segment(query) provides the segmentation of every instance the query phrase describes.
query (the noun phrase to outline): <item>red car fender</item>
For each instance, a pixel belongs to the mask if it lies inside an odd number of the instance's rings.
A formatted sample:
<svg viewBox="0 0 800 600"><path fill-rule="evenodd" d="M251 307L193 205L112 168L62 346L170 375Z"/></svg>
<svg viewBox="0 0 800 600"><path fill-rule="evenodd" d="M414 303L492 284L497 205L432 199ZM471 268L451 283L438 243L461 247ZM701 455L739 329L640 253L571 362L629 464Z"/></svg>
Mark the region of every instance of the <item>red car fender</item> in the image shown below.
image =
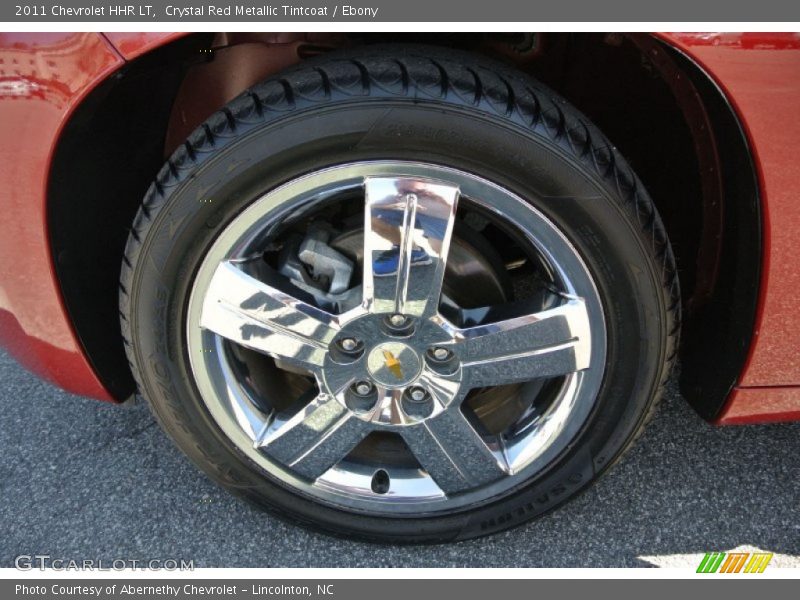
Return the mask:
<svg viewBox="0 0 800 600"><path fill-rule="evenodd" d="M46 212L47 185L52 156L62 129L73 111L93 88L125 63L122 57L102 35L95 33L8 33L0 35L0 77L11 76L23 84L14 96L3 94L0 99L3 104L0 122L0 180L12 183L0 187L0 203L5 210L0 225L0 335L0 343L24 366L39 376L71 392L108 401L113 400L93 371L72 328L62 301L50 254ZM32 93L24 95L26 86Z"/></svg>
<svg viewBox="0 0 800 600"><path fill-rule="evenodd" d="M800 339L800 319L796 318L800 304L796 291L800 288L800 270L796 256L796 236L800 229L800 168L796 148L800 140L800 33L671 33L658 35L689 56L714 79L739 117L754 156L761 194L763 229L763 255L758 307L751 347L737 387L730 396L718 419L718 423L744 423L800 419L800 354L797 350Z"/></svg>

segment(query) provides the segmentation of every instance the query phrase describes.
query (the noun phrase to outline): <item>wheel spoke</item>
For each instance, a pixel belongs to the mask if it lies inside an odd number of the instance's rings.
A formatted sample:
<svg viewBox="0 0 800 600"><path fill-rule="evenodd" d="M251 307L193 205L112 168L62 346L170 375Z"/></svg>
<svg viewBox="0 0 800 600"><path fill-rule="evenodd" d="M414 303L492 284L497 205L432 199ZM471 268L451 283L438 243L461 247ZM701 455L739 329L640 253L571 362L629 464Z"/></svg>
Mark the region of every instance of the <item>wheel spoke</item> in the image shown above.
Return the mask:
<svg viewBox="0 0 800 600"><path fill-rule="evenodd" d="M536 313L488 324L454 331L465 375L465 384L472 388L521 382L537 378L564 375L590 367L591 347L590 325L585 303L582 299L573 297L560 306Z"/></svg>
<svg viewBox="0 0 800 600"><path fill-rule="evenodd" d="M221 262L215 271L204 299L199 325L238 344L313 370L322 365L329 344L337 332L338 326L333 316L299 300L250 276L232 262Z"/></svg>
<svg viewBox="0 0 800 600"><path fill-rule="evenodd" d="M491 482L508 474L508 468L502 453L493 451L485 443L463 414L458 406L454 406L439 415L426 421L418 426L405 428L402 433L406 443L422 466L446 494L451 494Z"/></svg>
<svg viewBox="0 0 800 600"><path fill-rule="evenodd" d="M348 454L369 432L369 424L357 418L336 400L325 394L320 394L313 401L287 420L273 419L261 433L255 445L266 450L268 454L310 479L315 479L332 467Z"/></svg>
<svg viewBox="0 0 800 600"><path fill-rule="evenodd" d="M398 177L394 178L366 178L365 183L366 205L365 213L364 272L364 302L375 312L398 313L420 317L428 316L434 313L438 305L455 216L459 191L457 187L424 179Z"/></svg>

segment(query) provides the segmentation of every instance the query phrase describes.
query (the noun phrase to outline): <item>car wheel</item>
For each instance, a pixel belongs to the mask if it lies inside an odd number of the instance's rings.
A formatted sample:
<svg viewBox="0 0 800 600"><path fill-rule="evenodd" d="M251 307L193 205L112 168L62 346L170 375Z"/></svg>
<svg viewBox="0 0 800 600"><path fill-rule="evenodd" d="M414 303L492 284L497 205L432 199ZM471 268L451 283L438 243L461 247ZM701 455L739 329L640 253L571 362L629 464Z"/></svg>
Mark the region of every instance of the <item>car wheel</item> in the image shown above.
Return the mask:
<svg viewBox="0 0 800 600"><path fill-rule="evenodd" d="M641 183L610 142L581 113L532 78L478 56L425 47L376 47L311 59L252 88L209 118L170 158L147 193L128 240L121 280L122 327L133 372L158 421L186 454L221 485L288 520L334 533L382 541L431 542L468 538L505 529L548 511L587 487L629 446L653 411L675 354L679 315L679 290L673 256L659 216Z"/></svg>

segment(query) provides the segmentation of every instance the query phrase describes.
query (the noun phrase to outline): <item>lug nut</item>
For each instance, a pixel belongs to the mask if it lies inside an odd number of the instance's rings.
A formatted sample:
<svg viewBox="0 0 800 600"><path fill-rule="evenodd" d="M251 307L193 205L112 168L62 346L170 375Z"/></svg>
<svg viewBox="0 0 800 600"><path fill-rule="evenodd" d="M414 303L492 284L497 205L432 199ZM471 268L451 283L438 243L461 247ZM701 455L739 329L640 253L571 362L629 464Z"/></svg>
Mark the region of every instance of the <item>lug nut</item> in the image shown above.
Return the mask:
<svg viewBox="0 0 800 600"><path fill-rule="evenodd" d="M413 419L422 419L426 418L432 414L434 407L434 403L427 390L420 386L412 386L406 390L402 397L401 402L402 409L405 414Z"/></svg>
<svg viewBox="0 0 800 600"><path fill-rule="evenodd" d="M427 393L425 389L419 386L415 386L410 388L408 392L409 397L414 401L419 402L423 401L427 397Z"/></svg>
<svg viewBox="0 0 800 600"><path fill-rule="evenodd" d="M352 411L358 414L363 414L373 409L378 399L378 395L374 386L369 380L361 380L353 383L344 395L345 405Z"/></svg>
<svg viewBox="0 0 800 600"><path fill-rule="evenodd" d="M385 315L382 322L382 326L385 333L392 336L398 337L407 337L413 334L415 327L415 322L414 318L408 316L400 313L391 314Z"/></svg>
<svg viewBox="0 0 800 600"><path fill-rule="evenodd" d="M432 356L437 360L444 361L451 357L451 352L447 349L443 347L434 347L431 352Z"/></svg>
<svg viewBox="0 0 800 600"><path fill-rule="evenodd" d="M425 356L427 365L431 370L443 375L452 375L459 369L459 362L454 352L449 348L445 346L432 346L427 351Z"/></svg>
<svg viewBox="0 0 800 600"><path fill-rule="evenodd" d="M373 390L373 386L370 382L366 381L360 381L354 384L353 388L356 393L361 396L366 396L370 394Z"/></svg>
<svg viewBox="0 0 800 600"><path fill-rule="evenodd" d="M351 363L358 359L363 355L364 349L364 345L359 339L352 337L343 337L335 341L335 345L331 349L331 358L336 362L343 364Z"/></svg>
<svg viewBox="0 0 800 600"><path fill-rule="evenodd" d="M343 350L348 351L352 351L356 349L359 343L353 338L345 338L340 341L340 345Z"/></svg>

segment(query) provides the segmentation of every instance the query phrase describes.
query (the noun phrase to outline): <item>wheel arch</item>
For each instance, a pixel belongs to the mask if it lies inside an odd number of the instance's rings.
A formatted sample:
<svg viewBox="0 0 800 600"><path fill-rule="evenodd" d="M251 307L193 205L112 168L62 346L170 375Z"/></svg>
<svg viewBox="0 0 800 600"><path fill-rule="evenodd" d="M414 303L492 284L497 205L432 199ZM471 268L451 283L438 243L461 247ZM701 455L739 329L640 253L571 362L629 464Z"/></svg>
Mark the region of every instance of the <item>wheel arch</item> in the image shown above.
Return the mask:
<svg viewBox="0 0 800 600"><path fill-rule="evenodd" d="M683 329L681 388L703 418L714 419L745 365L755 324L762 256L762 225L755 162L737 114L710 75L666 38L644 35L526 34L515 37L463 35L447 41L400 34L396 37L296 34L266 38L241 34L194 34L165 40L130 61L93 91L74 112L62 133L53 158L47 196L47 215L52 257L65 305L86 353L102 382L116 399L126 399L135 389L119 332L117 305L118 274L125 243L140 200L164 159L184 137L210 113L251 84L307 56L327 49L376 41L450 43L509 61L543 80L589 116L615 142L647 186L664 219L677 256L684 292L685 319ZM597 59L611 66L639 97L626 100L624 89L609 89L595 95L590 88ZM658 129L645 126L662 113L681 127L673 137L681 138L649 163L643 157L647 148L659 146ZM670 176L684 181L683 186L668 183ZM639 110L624 110L627 101Z"/></svg>

